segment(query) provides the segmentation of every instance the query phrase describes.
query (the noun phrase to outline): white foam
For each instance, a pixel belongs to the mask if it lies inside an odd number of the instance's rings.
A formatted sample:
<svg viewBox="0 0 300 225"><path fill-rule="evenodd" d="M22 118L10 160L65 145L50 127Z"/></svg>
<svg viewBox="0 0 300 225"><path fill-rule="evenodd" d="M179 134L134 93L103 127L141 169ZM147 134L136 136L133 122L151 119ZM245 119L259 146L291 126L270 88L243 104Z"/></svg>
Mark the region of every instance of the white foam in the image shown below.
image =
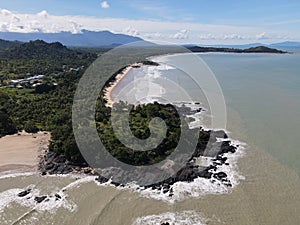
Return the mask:
<svg viewBox="0 0 300 225"><path fill-rule="evenodd" d="M7 171L9 172L0 173L0 180L3 179L14 178L23 176L21 177L23 177L35 175L38 173L36 172L16 172L16 173L13 171Z"/></svg>
<svg viewBox="0 0 300 225"><path fill-rule="evenodd" d="M200 177L196 178L193 182L177 182L171 186L172 192L163 193L163 190L153 190L152 188L144 189L136 185L127 185L124 187L118 187L118 189L128 189L133 190L139 192L142 196L153 199L165 201L169 203L173 203L176 201L181 201L187 198L192 197L201 197L205 195L212 194L221 194L230 193L232 189L238 185L240 181L246 178L239 173L237 163L239 158L243 156L245 153L246 144L236 140L228 138L225 139L217 138L217 141L230 141L230 144L236 147L236 153L226 153L222 155L227 158L226 164L218 165L216 167L216 171L209 171L215 173L223 172L227 174L227 179L231 185L231 187L217 179L212 176L212 178L208 179ZM203 111L189 116L196 119L195 123L191 122L190 127L198 127L200 126L204 129L211 130L211 129L203 127L202 118ZM195 158L196 162L198 162L198 165L206 167L213 164L213 158L200 156L199 158ZM184 103L184 105L193 109L198 109L200 104L198 104L194 103ZM101 185L109 185L113 186L110 181L104 184L98 184ZM175 105L181 106L182 102ZM227 134L229 133L227 130L223 129Z"/></svg>
<svg viewBox="0 0 300 225"><path fill-rule="evenodd" d="M95 176L75 176L77 178L81 177L81 178L54 192L47 195L46 194L40 195L41 191L34 185L31 185L23 189L18 188L10 189L0 193L0 213L5 207L9 207L10 204L15 203L19 204L21 206L28 207L37 211L47 211L53 213L55 213L57 209L61 208L61 207L66 209L72 212L77 209L77 205L68 198L66 191L71 190L79 186L84 183L95 182ZM38 203L33 199L38 196L48 196L42 203ZM19 197L18 194L23 191L31 189L30 193L23 197ZM75 177L72 175L55 175L61 177ZM57 199L55 194L58 194L61 198Z"/></svg>
<svg viewBox="0 0 300 225"><path fill-rule="evenodd" d="M23 189L16 188L14 189L10 189L0 193L0 212L2 212L3 211L5 207L9 207L12 203L16 203L20 205L21 206L28 207L37 211L44 211L55 212L58 208L62 207L67 209L73 212L76 207L74 204L66 200L66 196L62 193L60 193L61 197L58 201L54 195L49 195L43 202L39 203L37 203L34 199L35 197L40 196L40 190L38 189L32 189L30 193L27 195L23 197L19 197L18 194L19 193L25 190Z"/></svg>
<svg viewBox="0 0 300 225"><path fill-rule="evenodd" d="M234 153L225 153L224 156L228 158L226 162L229 164L218 165L216 171L210 171L214 173L223 172L227 173L227 178L232 186L230 187L223 183L219 180L213 177L209 179L204 178L200 177L196 178L193 182L177 182L171 186L173 191L171 196L169 192L163 194L163 190L152 190L151 188L143 190L138 190L142 196L159 200L165 201L169 203L173 203L177 201L181 201L187 198L192 197L198 198L210 194L223 194L230 193L232 189L236 187L240 182L246 178L240 174L238 170L237 161L241 157L245 154L245 144L231 139L225 139L231 141L232 145L237 146L237 151ZM212 165L212 158L206 157L199 157L198 159L201 163L202 166Z"/></svg>
<svg viewBox="0 0 300 225"><path fill-rule="evenodd" d="M207 220L202 216L198 213L194 211L184 211L180 212L169 212L157 215L150 215L142 217L136 218L133 223L133 225L160 225L160 224L168 222L169 224L176 225L205 225Z"/></svg>

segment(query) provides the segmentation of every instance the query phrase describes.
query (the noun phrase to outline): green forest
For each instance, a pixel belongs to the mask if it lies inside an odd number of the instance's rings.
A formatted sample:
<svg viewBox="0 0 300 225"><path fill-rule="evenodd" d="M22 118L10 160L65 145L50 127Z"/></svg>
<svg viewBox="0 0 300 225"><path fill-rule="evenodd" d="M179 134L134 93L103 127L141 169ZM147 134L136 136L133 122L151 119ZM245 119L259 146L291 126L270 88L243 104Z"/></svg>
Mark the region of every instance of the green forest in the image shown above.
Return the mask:
<svg viewBox="0 0 300 225"><path fill-rule="evenodd" d="M51 131L51 139L48 150L62 156L70 162L79 163L85 162L76 144L72 124L72 110L74 94L80 79L87 69L97 58L110 49L106 48L76 48L70 49L59 43L47 43L40 40L24 43L15 43L0 42L0 137L24 130L30 133L41 131ZM99 94L96 106L95 119L97 131L104 145L111 155L123 162L134 165L153 164L162 160L173 152L179 140L182 126L187 126L187 120L183 125L178 113L172 105L163 105L156 103L144 105L132 106L122 102L115 104L116 108L130 111L130 118L129 125L134 136L141 139L146 139L150 136L149 124L151 120L156 117L162 118L166 124L167 128L166 138L154 149L150 151L133 151L122 144L114 134L111 121L111 108L105 106L106 101L103 97L103 89ZM181 47L177 48L167 46L163 47L139 47L127 49L122 54L122 60L127 63L121 68L115 68L116 72L111 74L101 67L100 82L102 87L107 85L114 80L117 74L130 64L134 62L141 62L145 65L155 66L158 64L147 60L149 56L164 54L168 53L189 52ZM107 66L115 66L116 62L114 56L106 61ZM205 133L200 130L199 137ZM184 140L188 146L189 140ZM132 58L137 61L130 61ZM88 87L85 91L89 92Z"/></svg>
<svg viewBox="0 0 300 225"><path fill-rule="evenodd" d="M79 151L74 136L72 126L72 106L74 94L78 83L86 68L102 54L109 49L69 49L59 43L53 43L49 44L43 41L37 40L7 48L0 50L0 77L1 81L0 94L0 135L2 136L15 133L22 130L32 133L39 131L47 131L51 132L51 141L49 146L49 150L63 155L68 160L72 162L85 162ZM149 123L152 118L159 117L164 119L168 127L167 134L167 138L154 150L140 153L132 152L120 143L113 133L110 118L111 109L105 106L105 101L99 93L95 117L99 135L104 144L113 156L124 162L135 165L150 164L157 162L170 154L176 148L180 133L180 120L176 111L171 105L161 105L157 103L145 105L141 105L133 109L130 114L130 125L133 133L137 138L146 139L149 135ZM41 73L43 77L37 81L22 81L20 84L12 86L12 80L29 78ZM114 75L108 74L101 78L106 85L113 80L118 71ZM146 61L144 57L140 57L142 63L149 65L158 65L155 63ZM117 107L121 108L132 107L124 103L120 103ZM148 56L153 54L150 50Z"/></svg>
<svg viewBox="0 0 300 225"><path fill-rule="evenodd" d="M83 160L78 150L73 136L71 119L73 98L77 83L87 67L97 58L98 54L71 50L58 43L49 44L39 40L0 50L0 78L1 82L0 93L0 136L12 134L22 130L33 133L39 131L49 131L52 135L52 139L49 146L50 150L66 155L69 160L76 161L81 161ZM38 74L43 74L44 76L41 80L37 81L39 85L35 86L27 82L21 83L22 88L10 87L10 80L24 78L33 76ZM69 68L79 68L84 68L78 70Z"/></svg>

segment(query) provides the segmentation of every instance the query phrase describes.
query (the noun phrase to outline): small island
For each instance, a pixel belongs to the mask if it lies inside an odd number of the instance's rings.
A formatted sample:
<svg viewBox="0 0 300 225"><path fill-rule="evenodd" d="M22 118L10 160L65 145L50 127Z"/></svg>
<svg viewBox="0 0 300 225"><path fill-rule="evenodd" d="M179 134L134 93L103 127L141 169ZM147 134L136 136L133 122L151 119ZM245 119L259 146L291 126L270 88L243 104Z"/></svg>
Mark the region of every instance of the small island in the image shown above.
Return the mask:
<svg viewBox="0 0 300 225"><path fill-rule="evenodd" d="M288 52L280 50L274 48L270 48L265 46L258 46L245 49L231 48L213 47L209 47L191 46L187 46L187 50L188 49L193 52L198 53L218 52L222 53L266 53L283 54L288 53Z"/></svg>

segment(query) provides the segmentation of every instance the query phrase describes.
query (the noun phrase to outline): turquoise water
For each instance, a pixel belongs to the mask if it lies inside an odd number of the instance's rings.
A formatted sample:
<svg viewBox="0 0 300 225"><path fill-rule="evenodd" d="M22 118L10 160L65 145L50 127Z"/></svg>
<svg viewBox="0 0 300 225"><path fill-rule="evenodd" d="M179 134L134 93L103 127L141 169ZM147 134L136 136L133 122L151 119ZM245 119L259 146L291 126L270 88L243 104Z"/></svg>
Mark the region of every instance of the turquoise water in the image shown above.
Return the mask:
<svg viewBox="0 0 300 225"><path fill-rule="evenodd" d="M199 55L208 65L212 70L217 78L222 88L225 98L227 106L238 112L243 122L249 144L253 144L270 153L277 160L293 169L300 175L300 146L300 133L299 135L300 122L300 50L295 50L294 54L277 55L271 54L203 54Z"/></svg>

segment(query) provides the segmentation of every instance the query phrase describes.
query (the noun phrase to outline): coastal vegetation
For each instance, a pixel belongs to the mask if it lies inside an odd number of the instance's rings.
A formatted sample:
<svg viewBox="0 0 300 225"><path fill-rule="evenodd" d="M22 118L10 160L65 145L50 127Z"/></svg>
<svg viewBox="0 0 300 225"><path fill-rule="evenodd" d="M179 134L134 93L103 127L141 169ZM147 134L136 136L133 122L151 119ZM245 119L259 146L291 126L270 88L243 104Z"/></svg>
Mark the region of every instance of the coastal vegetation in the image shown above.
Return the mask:
<svg viewBox="0 0 300 225"><path fill-rule="evenodd" d="M105 51L110 49L105 48L93 49L70 49L59 43L47 43L40 40L24 43L14 43L10 45L6 42L2 42L4 47L0 52L0 136L14 133L23 130L30 132L35 132L42 130L51 132L51 139L49 147L49 151L63 156L65 160L76 163L83 163L84 160L78 149L74 136L72 126L72 106L74 94L78 83L86 68L100 55ZM134 107L130 112L130 125L133 133L137 138L146 139L149 135L149 123L152 118L157 117L163 118L167 125L167 136L159 146L152 151L138 153L130 151L118 140L112 131L110 117L111 109L105 106L102 92L98 100L95 118L97 127L100 137L112 155L124 162L135 165L153 164L167 157L176 147L180 134L180 119L174 108L170 105L163 105L156 103ZM166 47L164 50L158 47L159 51L153 51L149 47L147 57L157 54L174 53L179 50ZM107 86L122 69L113 75L107 74L101 78L102 84ZM145 56L139 59L145 65L157 65L155 62L147 61ZM116 106L122 109L133 107L124 103L120 103ZM208 51L216 49L191 48L192 51ZM246 51L268 51L264 47ZM205 136L205 132L200 132L199 137Z"/></svg>
<svg viewBox="0 0 300 225"><path fill-rule="evenodd" d="M71 112L73 97L76 89L76 85L83 73L85 68L89 66L98 56L94 53L83 53L79 51L71 50L58 43L51 44L41 41L34 41L29 43L25 43L11 49L2 51L0 55L1 67L0 75L2 87L0 89L0 135L5 135L14 133L23 130L30 132L36 132L39 130L51 131L52 138L49 146L50 150L66 156L69 160L76 161L83 161L75 142L72 131ZM15 85L11 80L14 80L33 76L41 73L45 76L37 80L23 81Z"/></svg>

